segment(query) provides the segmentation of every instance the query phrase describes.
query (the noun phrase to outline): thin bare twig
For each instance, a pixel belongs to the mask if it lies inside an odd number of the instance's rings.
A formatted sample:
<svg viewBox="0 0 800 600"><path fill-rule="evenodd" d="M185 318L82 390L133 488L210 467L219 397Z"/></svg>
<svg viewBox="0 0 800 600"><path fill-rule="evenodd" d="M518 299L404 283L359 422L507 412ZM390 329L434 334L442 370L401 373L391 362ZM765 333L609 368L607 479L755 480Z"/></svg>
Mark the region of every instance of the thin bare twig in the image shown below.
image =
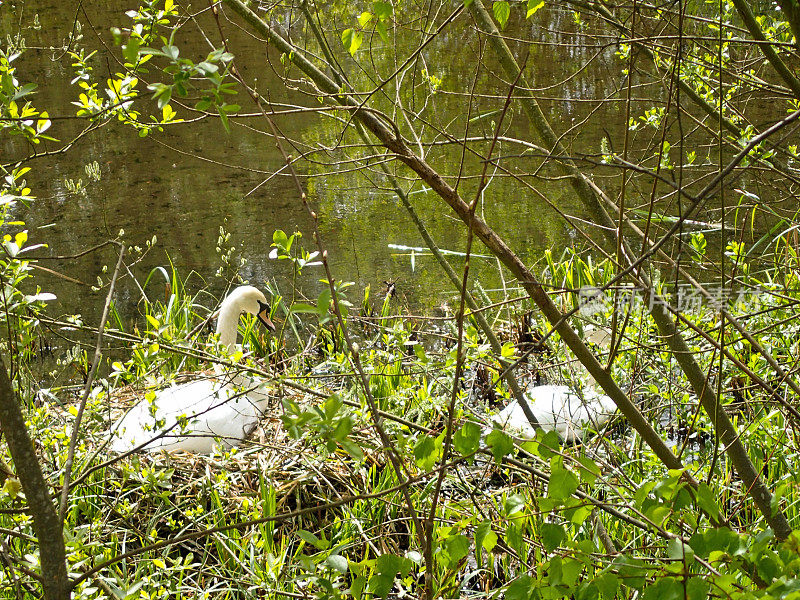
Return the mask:
<svg viewBox="0 0 800 600"><path fill-rule="evenodd" d="M102 346L104 335L104 331L118 275L121 269L125 252L125 245L119 242L112 242L118 246L119 252L117 263L110 282L98 330L97 339L91 368L86 381L81 401L78 407L70 439L67 458L64 465L64 480L62 489L58 515L59 521L63 523L66 515L70 486L70 478L83 415L102 355Z"/></svg>

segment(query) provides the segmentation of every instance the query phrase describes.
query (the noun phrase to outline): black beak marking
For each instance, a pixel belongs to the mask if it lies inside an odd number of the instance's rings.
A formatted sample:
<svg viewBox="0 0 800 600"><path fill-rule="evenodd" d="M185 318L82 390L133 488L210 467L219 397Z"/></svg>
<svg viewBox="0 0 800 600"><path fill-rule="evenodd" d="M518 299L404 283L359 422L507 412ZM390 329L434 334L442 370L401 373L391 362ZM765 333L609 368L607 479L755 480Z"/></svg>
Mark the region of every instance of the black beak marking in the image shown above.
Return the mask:
<svg viewBox="0 0 800 600"><path fill-rule="evenodd" d="M268 304L258 301L260 310L257 314L257 317L266 328L270 331L275 331L276 327L269 317L270 310L270 306Z"/></svg>

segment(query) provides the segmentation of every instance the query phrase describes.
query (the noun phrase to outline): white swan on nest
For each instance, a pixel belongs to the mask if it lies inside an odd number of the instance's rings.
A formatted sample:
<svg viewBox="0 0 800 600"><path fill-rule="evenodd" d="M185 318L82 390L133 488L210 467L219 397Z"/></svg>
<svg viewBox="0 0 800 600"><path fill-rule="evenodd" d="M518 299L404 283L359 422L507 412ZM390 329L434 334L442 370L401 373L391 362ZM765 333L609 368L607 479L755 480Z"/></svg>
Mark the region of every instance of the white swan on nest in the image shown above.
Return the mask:
<svg viewBox="0 0 800 600"><path fill-rule="evenodd" d="M199 380L167 388L158 392L152 401L143 399L113 425L111 447L116 452L128 452L151 440L143 449L149 451L161 449L182 450L199 453L210 453L217 442L225 449L237 445L252 431L266 406L268 394L247 377L219 369L216 378ZM240 286L227 295L220 308L216 329L221 344L230 352L235 349L239 317L244 313L254 314L270 331L275 329L269 317L269 306L263 293L252 286Z"/></svg>
<svg viewBox="0 0 800 600"><path fill-rule="evenodd" d="M525 397L534 416L545 431L555 430L564 441L582 440L590 428L596 430L610 420L617 408L611 397L601 394L591 387L587 387L580 393L567 386L561 385L528 386L525 392ZM523 437L534 437L535 430L528 420L517 400L512 400L504 409L490 419L502 429Z"/></svg>

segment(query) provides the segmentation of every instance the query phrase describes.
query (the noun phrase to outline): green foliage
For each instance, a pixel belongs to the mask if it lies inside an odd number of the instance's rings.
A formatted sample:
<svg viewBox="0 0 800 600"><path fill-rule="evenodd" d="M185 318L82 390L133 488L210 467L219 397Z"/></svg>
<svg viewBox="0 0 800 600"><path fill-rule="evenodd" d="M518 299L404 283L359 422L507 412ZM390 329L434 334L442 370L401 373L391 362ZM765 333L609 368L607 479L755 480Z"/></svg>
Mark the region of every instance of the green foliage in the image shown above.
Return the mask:
<svg viewBox="0 0 800 600"><path fill-rule="evenodd" d="M52 123L47 112L38 110L27 97L35 93L38 86L34 83L21 83L16 74L16 67L11 65L21 56L21 52L5 52L0 49L0 135L22 136L32 144L39 144L44 140L57 141L44 133L51 127Z"/></svg>
<svg viewBox="0 0 800 600"><path fill-rule="evenodd" d="M473 572L483 593L510 598L777 598L797 595L798 535L779 543L747 497L702 412L638 297L621 307L609 300L627 290L616 278L621 271L613 256L601 258L576 246L545 254L544 281L616 380L626 381L649 422L672 442L687 469L669 472L621 418L611 435L571 446L550 431L521 442L499 428L483 431L483 403L508 397L498 360L471 318L466 319L462 356L456 356L453 324L426 328L400 312L390 293L375 301L367 288L355 313L350 282L321 280L307 301L296 283L304 269L319 265L319 254L300 248L300 234L277 230L272 237L271 264L292 269L291 291L267 284L295 340L263 339L247 320L242 328L244 347L223 359L268 376L260 361L271 355L275 393L283 397L268 409L273 417L247 446L210 457L136 456L106 465L108 425L131 397L154 399L152 388L204 368L221 350L199 330L215 302L192 277L184 279L173 266L155 268L144 278L136 323L130 330L113 306L109 334L124 344L123 355L109 357L90 392L73 470L80 478L67 507L65 537L73 576L127 552L127 560L108 564L76 587L76 597L192 597L224 587L220 597L282 596L326 598L420 597L426 576L436 597L467 596L466 577ZM775 492L771 510L784 510L796 524L799 504L794 435L793 390L771 370L757 344L789 366L797 355L796 293L800 286L800 260L794 211L773 212L766 233L755 235L757 218L769 211L760 197L742 188L733 211L736 236L720 237L714 223L682 223L703 228L675 240L678 258L688 249L696 269L726 274L718 302L683 306L681 290L657 280L656 287L692 325L675 318L703 372L718 386L721 408L729 410L756 465ZM131 9L126 27L112 30L120 70L97 78L95 53L70 44L76 116L96 126L111 118L145 136L181 122L180 105L217 116L225 129L239 111L232 53L221 47L191 57L183 40L184 11L171 0L158 0ZM25 179L28 166L11 165L2 173L2 349L21 397L48 482L57 490L65 469L67 442L77 411L64 390L41 389L31 366L42 352L38 324L52 295L36 287L27 253L41 247L13 211L34 199ZM736 56L732 5L723 1L720 14L698 20L700 45L688 37L680 53L654 52L654 81L674 71L689 90L730 123L713 142L743 149L758 133L739 113L753 89L778 89L759 72L746 70L720 88L717 78L742 63L755 64L749 48ZM678 137L668 102L642 106L638 96L627 129L627 158L638 151L640 171L659 171L664 180L650 190L634 181L627 191L646 200L693 168L718 173L709 145ZM364 69L351 75L380 82L407 58L391 51L408 16L407 7L376 0L345 16L352 26L341 32L342 48ZM0 132L36 146L51 139L49 113L34 105L36 84L21 82L18 51L0 52ZM25 565L20 580L39 568L31 522L5 446L1 446L0 528L10 532L2 552ZM449 65L429 58L413 68L412 107L420 120L435 125L436 107L415 100L446 102L442 84L457 81ZM545 347L525 358L549 380L577 384L584 377L558 335L547 328ZM508 333L521 315L505 308L491 312L502 338L501 358L518 359L524 342ZM224 281L240 281L243 263L224 226L216 244ZM615 33L622 75L636 58L636 86L650 75L642 66L640 40ZM512 9L534 17L545 1L492 2L493 16L503 30L514 28ZM798 158L795 143L783 155L772 139L751 149L743 166ZM482 90L474 95L479 111L459 124L495 129L491 119L502 112ZM656 228L678 221L662 207L628 208L626 216ZM757 16L768 40L792 43L788 25L773 12ZM58 364L85 378L91 360L78 343L64 352ZM65 187L81 198L103 174L95 161ZM620 154L607 133L591 147L600 149L599 171L619 167ZM455 376L459 360L469 370L485 369L490 380L480 394ZM746 322L752 337L744 340L718 313L721 303ZM586 35L593 17L574 11L570 26ZM615 329L611 349L590 336L611 323ZM85 327L80 316L58 321L59 333ZM586 312L584 288L605 294ZM427 535L433 560L427 565L419 539ZM779 91L779 112L798 108ZM514 306L505 281L497 303ZM679 439L675 423L704 442ZM768 187L742 176L736 185ZM10 566L0 574L0 586L9 583ZM350 150L347 131L335 142ZM358 346L343 343L346 327ZM641 8L654 21L661 9ZM617 552L602 546L607 538L617 543ZM681 103L682 117L697 117ZM198 537L169 544L187 533Z"/></svg>
<svg viewBox="0 0 800 600"><path fill-rule="evenodd" d="M349 54L354 57L361 47L364 40L364 34L367 32L378 34L383 43L389 44L390 40L387 27L390 23L393 12L393 8L390 3L377 0L372 3L373 12L365 11L359 14L356 19L357 23L357 27L353 28L348 28L342 31L341 36L342 45Z"/></svg>
<svg viewBox="0 0 800 600"><path fill-rule="evenodd" d="M353 430L354 419L348 412L343 410L344 403L338 395L332 395L321 404L304 410L296 403L289 400L284 400L284 413L281 418L289 435L297 439L306 433L310 433L322 443L327 452L334 452L339 446L357 460L362 460L364 455L362 449L350 436Z"/></svg>
<svg viewBox="0 0 800 600"><path fill-rule="evenodd" d="M492 8L494 16L500 25L501 29L504 29L509 19L511 10L508 2L504 0L493 1Z"/></svg>

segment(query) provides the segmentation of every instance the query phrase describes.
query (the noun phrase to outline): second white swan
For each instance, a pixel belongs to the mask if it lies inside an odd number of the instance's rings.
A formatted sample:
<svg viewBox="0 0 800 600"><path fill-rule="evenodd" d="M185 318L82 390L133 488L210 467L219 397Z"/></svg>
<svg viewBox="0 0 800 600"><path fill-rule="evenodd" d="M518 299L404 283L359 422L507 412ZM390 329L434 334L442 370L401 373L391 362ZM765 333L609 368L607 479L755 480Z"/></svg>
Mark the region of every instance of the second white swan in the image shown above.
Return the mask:
<svg viewBox="0 0 800 600"><path fill-rule="evenodd" d="M611 398L598 392L589 386L580 393L567 386L559 385L529 386L525 391L525 396L532 412L544 431L555 430L563 440L569 442L583 439L589 429L597 430L611 419L617 407ZM507 431L518 433L524 437L533 437L535 433L517 400L513 400L491 420Z"/></svg>

